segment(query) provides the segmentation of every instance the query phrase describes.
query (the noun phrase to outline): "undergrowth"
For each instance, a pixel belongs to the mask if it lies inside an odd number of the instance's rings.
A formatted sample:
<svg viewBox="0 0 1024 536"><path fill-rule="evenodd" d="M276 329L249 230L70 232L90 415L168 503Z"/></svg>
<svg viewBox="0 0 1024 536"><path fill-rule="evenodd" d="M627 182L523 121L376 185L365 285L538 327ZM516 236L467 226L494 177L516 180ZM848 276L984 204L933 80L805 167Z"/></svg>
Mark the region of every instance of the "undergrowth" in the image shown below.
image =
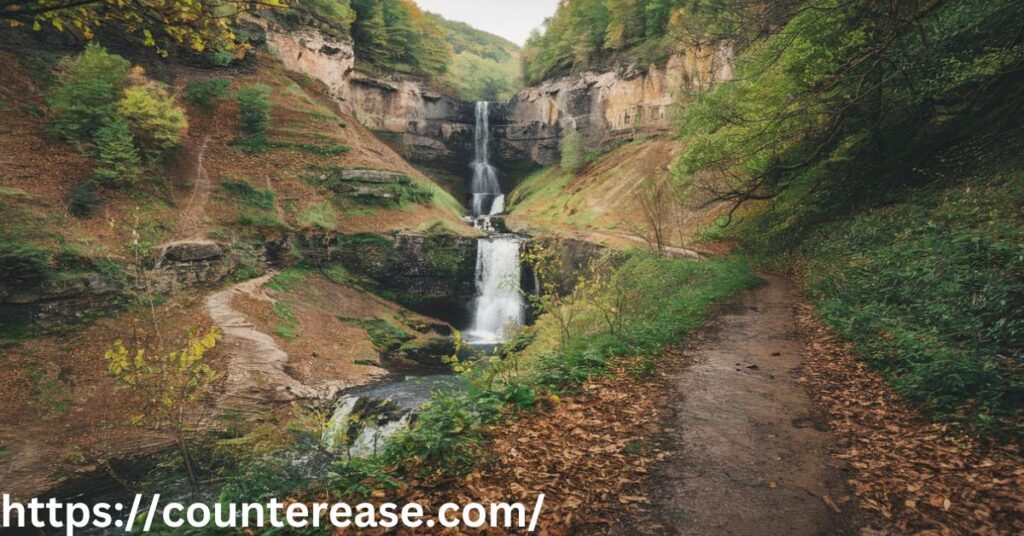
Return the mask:
<svg viewBox="0 0 1024 536"><path fill-rule="evenodd" d="M954 151L940 158L944 164L918 171L920 187L890 190L886 198L865 206L842 199L843 210L798 190L748 218L738 228L728 230L767 265L802 264L807 290L824 322L855 344L856 351L885 376L907 401L919 406L935 419L957 423L978 433L1022 435L1021 415L1024 404L1024 226L1024 178L1019 157L989 148L992 163L978 163Z"/></svg>

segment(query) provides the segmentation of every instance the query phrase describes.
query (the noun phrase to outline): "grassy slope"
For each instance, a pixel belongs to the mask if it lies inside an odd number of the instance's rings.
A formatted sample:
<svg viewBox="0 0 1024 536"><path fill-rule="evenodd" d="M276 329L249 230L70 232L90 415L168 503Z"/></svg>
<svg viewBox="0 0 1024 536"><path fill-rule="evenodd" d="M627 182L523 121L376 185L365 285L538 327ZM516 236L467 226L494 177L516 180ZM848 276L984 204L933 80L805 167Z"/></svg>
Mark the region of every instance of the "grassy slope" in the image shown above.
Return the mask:
<svg viewBox="0 0 1024 536"><path fill-rule="evenodd" d="M845 212L823 211L802 195L792 194L754 211L737 229L728 232L764 262L780 266L795 263L802 266L807 289L825 322L855 343L858 353L884 372L903 396L939 417L964 420L982 428L1021 432L1021 410L1024 405L1024 345L1024 237L1024 163L1014 142L950 151L922 173L931 182L918 189L880 193L883 201L858 210L847 206Z"/></svg>
<svg viewBox="0 0 1024 536"><path fill-rule="evenodd" d="M624 239L642 231L645 225L638 199L646 184L670 180L668 168L680 148L677 141L656 138L627 143L597 157L575 177L556 166L537 171L522 182L510 195L510 223L514 226L581 236L594 241L618 245L636 245L636 241ZM672 215L676 232L670 238L671 245L683 245L693 240L693 230L711 221L713 211L682 208Z"/></svg>
<svg viewBox="0 0 1024 536"><path fill-rule="evenodd" d="M336 113L322 88L317 83L285 73L272 60L264 59L256 73L233 80L233 88L258 82L272 87L271 141L322 145L341 144L352 150L340 155L320 155L290 148L272 148L264 153L248 154L231 145L235 135L234 122L237 116L237 106L232 100L220 103L209 122L195 135L210 137L206 166L215 185L225 180L245 180L255 187L273 191L276 199L275 216L286 226L291 228L318 227L347 232L380 231L415 228L435 220L457 221L462 209L456 200L426 176L416 170L352 118ZM395 208L361 205L316 189L302 179L311 166L359 169L382 169L405 173L417 185L433 192L433 200L429 205L409 204ZM214 227L230 229L238 226L236 208L222 196L215 196L228 203L218 203L211 222Z"/></svg>
<svg viewBox="0 0 1024 536"><path fill-rule="evenodd" d="M218 102L213 111L188 107L190 129L182 144L197 147L207 140L203 161L212 183L212 198L203 221L205 229L178 229L178 214L190 202L196 177L195 150L183 150L164 167L152 171L152 179L134 191L101 190L103 202L96 214L86 219L73 218L67 211L67 197L74 185L90 177L93 162L69 144L48 136L44 97L59 55L29 50L18 53L0 52L5 76L0 81L2 114L8 127L1 135L0 151L3 222L1 235L45 248L55 270L65 270L59 258L125 261L125 249L136 229L144 242L156 244L169 239L207 234L220 239L263 233L268 222L296 229L321 224L346 232L412 229L437 221L448 221L456 228L462 209L457 201L352 119L336 113L322 88L312 82L292 80L275 62L264 56L250 75L231 70L213 74L231 78L232 90L255 82L272 86L271 140L319 147L348 146L349 152L329 156L297 148L273 148L262 154L248 154L230 144L236 138L237 104L230 98ZM392 170L407 174L416 185L434 192L430 205L408 204L399 208L361 206L333 199L300 180L309 165ZM246 209L219 188L222 181L248 181L253 187L271 191L275 205L256 221L239 219L238 214ZM179 91L193 78L210 74L182 69L173 76L173 87ZM328 204L337 205L324 216L311 218L309 213Z"/></svg>

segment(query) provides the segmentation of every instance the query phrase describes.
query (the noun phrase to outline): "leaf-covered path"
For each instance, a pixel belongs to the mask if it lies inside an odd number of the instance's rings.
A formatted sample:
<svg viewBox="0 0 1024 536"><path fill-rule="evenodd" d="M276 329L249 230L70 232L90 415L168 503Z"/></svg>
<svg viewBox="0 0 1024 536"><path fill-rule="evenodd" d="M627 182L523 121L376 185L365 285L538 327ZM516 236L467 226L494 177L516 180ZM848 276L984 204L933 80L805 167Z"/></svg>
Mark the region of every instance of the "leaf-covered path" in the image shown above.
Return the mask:
<svg viewBox="0 0 1024 536"><path fill-rule="evenodd" d="M849 531L845 512L852 504L837 462L830 454L833 441L800 379L804 348L797 326L796 302L790 282L766 275L767 285L737 297L682 350L682 362L668 373L669 403L663 415L662 449L672 454L651 469L653 532L680 534L841 534Z"/></svg>

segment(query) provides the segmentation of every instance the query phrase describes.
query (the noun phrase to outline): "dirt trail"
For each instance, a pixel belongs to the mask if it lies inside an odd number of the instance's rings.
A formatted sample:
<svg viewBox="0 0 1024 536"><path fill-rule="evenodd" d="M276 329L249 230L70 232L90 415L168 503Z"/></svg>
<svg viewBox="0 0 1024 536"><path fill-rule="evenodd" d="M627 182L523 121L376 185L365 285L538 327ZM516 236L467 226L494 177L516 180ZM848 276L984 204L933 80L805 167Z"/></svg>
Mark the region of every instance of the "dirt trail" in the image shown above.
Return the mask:
<svg viewBox="0 0 1024 536"><path fill-rule="evenodd" d="M197 145L194 140L189 140L185 145L185 161L194 161L194 168L190 170L193 176L193 191L187 203L180 216L179 224L176 234L180 239L193 238L202 238L204 234L204 223L205 209L212 187L209 175L203 163L203 158L210 139L208 135Z"/></svg>
<svg viewBox="0 0 1024 536"><path fill-rule="evenodd" d="M249 280L209 296L205 301L210 317L223 334L223 338L217 347L224 348L228 359L227 376L222 396L218 403L219 407L243 410L258 409L267 403L291 401L300 398L311 398L330 395L329 389L317 390L300 382L286 372L289 357L276 343L272 337L255 329L254 324L242 313L232 306L234 296L243 293L258 299L272 300L262 292L262 287L275 273L271 273L261 277Z"/></svg>
<svg viewBox="0 0 1024 536"><path fill-rule="evenodd" d="M842 511L847 494L837 462L829 456L832 440L800 380L804 347L796 327L796 303L791 284L783 279L765 275L769 285L746 293L724 309L710 327L698 333L685 351L690 364L670 374L671 399L664 420L664 449L673 454L652 470L652 501L659 533L724 535L731 534L783 534L790 535L841 534L850 532L847 513Z"/></svg>

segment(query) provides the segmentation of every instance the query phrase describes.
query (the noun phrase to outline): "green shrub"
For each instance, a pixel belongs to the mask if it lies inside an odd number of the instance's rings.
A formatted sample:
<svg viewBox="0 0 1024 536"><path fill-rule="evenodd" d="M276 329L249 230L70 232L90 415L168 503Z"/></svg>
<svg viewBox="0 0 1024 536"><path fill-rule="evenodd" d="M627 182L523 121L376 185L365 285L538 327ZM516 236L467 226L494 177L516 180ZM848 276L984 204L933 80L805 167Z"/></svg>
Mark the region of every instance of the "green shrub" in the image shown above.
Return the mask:
<svg viewBox="0 0 1024 536"><path fill-rule="evenodd" d="M269 98L271 90L268 86L261 84L256 84L244 87L239 90L236 97L241 109L240 131L244 135L258 135L265 134L269 126L271 105Z"/></svg>
<svg viewBox="0 0 1024 536"><path fill-rule="evenodd" d="M126 120L117 116L96 132L94 141L98 166L94 172L94 177L102 184L113 186L122 186L134 183L140 178L142 170L139 156L134 143L134 137Z"/></svg>
<svg viewBox="0 0 1024 536"><path fill-rule="evenodd" d="M235 56L232 52L223 50L210 53L207 57L209 58L210 62L219 67L226 67L231 65L236 60Z"/></svg>
<svg viewBox="0 0 1024 536"><path fill-rule="evenodd" d="M230 84L230 79L223 77L217 77L200 80L191 80L187 85L183 93L183 98L188 102L194 105L209 109L213 107L216 101L226 98Z"/></svg>
<svg viewBox="0 0 1024 536"><path fill-rule="evenodd" d="M897 205L868 211L847 220L818 227L801 249L806 260L808 291L818 305L818 312L827 323L856 344L857 350L875 367L885 373L903 396L940 418L966 421L984 431L1020 427L1020 412L1024 405L1024 352L1020 344L1024 334L1024 229L1013 199L1024 193L1024 179L1018 178L1009 184L976 186L920 195Z"/></svg>
<svg viewBox="0 0 1024 536"><path fill-rule="evenodd" d="M101 200L96 190L96 183L92 180L87 180L79 183L69 192L67 200L69 212L74 216L80 218L86 218L92 215L100 204Z"/></svg>
<svg viewBox="0 0 1024 536"><path fill-rule="evenodd" d="M568 301L566 306L576 307L577 324L570 334L567 344L547 351L538 358L539 383L553 387L578 385L590 377L604 374L610 358L622 356L647 356L658 355L662 346L677 341L699 325L712 303L741 290L757 285L760 281L749 273L746 263L738 257L699 262L667 259L645 252L632 252L603 285L592 285L580 299ZM605 315L595 313L603 308L620 316L616 333L610 332ZM542 317L538 325L551 325L552 320Z"/></svg>
<svg viewBox="0 0 1024 536"><path fill-rule="evenodd" d="M259 212L249 212L243 211L238 214L237 219L237 223L242 226L263 230L273 230L286 229L287 225L279 219L276 215Z"/></svg>
<svg viewBox="0 0 1024 536"><path fill-rule="evenodd" d="M119 114L128 120L137 146L150 162L158 161L170 150L177 146L181 136L188 126L183 110L175 105L173 99L169 97L165 89L156 83L151 82L140 86L131 87L126 90L118 108Z"/></svg>
<svg viewBox="0 0 1024 536"><path fill-rule="evenodd" d="M266 152L272 145L267 139L266 135L262 134L253 134L255 135L241 136L230 144L246 153L253 154L258 154Z"/></svg>
<svg viewBox="0 0 1024 536"><path fill-rule="evenodd" d="M96 42L88 44L83 52L63 62L58 77L58 84L46 99L53 113L53 129L62 136L70 140L83 141L91 140L96 131L117 115L117 103L126 85L126 76L131 65L129 61L108 52Z"/></svg>
<svg viewBox="0 0 1024 536"><path fill-rule="evenodd" d="M341 319L365 329L372 344L377 348L381 350L390 351L396 350L401 347L403 343L413 339L413 336L383 319L374 319L342 318Z"/></svg>
<svg viewBox="0 0 1024 536"><path fill-rule="evenodd" d="M250 207L265 210L273 210L274 206L274 195L272 191L255 188L249 182L238 180L224 180L221 184L221 188L228 192L238 199L244 204Z"/></svg>
<svg viewBox="0 0 1024 536"><path fill-rule="evenodd" d="M437 391L419 415L415 426L399 433L385 446L385 458L400 463L404 468L415 467L421 475L439 473L453 476L464 474L472 469L482 456L485 438L482 429L482 416L468 399L468 394Z"/></svg>

